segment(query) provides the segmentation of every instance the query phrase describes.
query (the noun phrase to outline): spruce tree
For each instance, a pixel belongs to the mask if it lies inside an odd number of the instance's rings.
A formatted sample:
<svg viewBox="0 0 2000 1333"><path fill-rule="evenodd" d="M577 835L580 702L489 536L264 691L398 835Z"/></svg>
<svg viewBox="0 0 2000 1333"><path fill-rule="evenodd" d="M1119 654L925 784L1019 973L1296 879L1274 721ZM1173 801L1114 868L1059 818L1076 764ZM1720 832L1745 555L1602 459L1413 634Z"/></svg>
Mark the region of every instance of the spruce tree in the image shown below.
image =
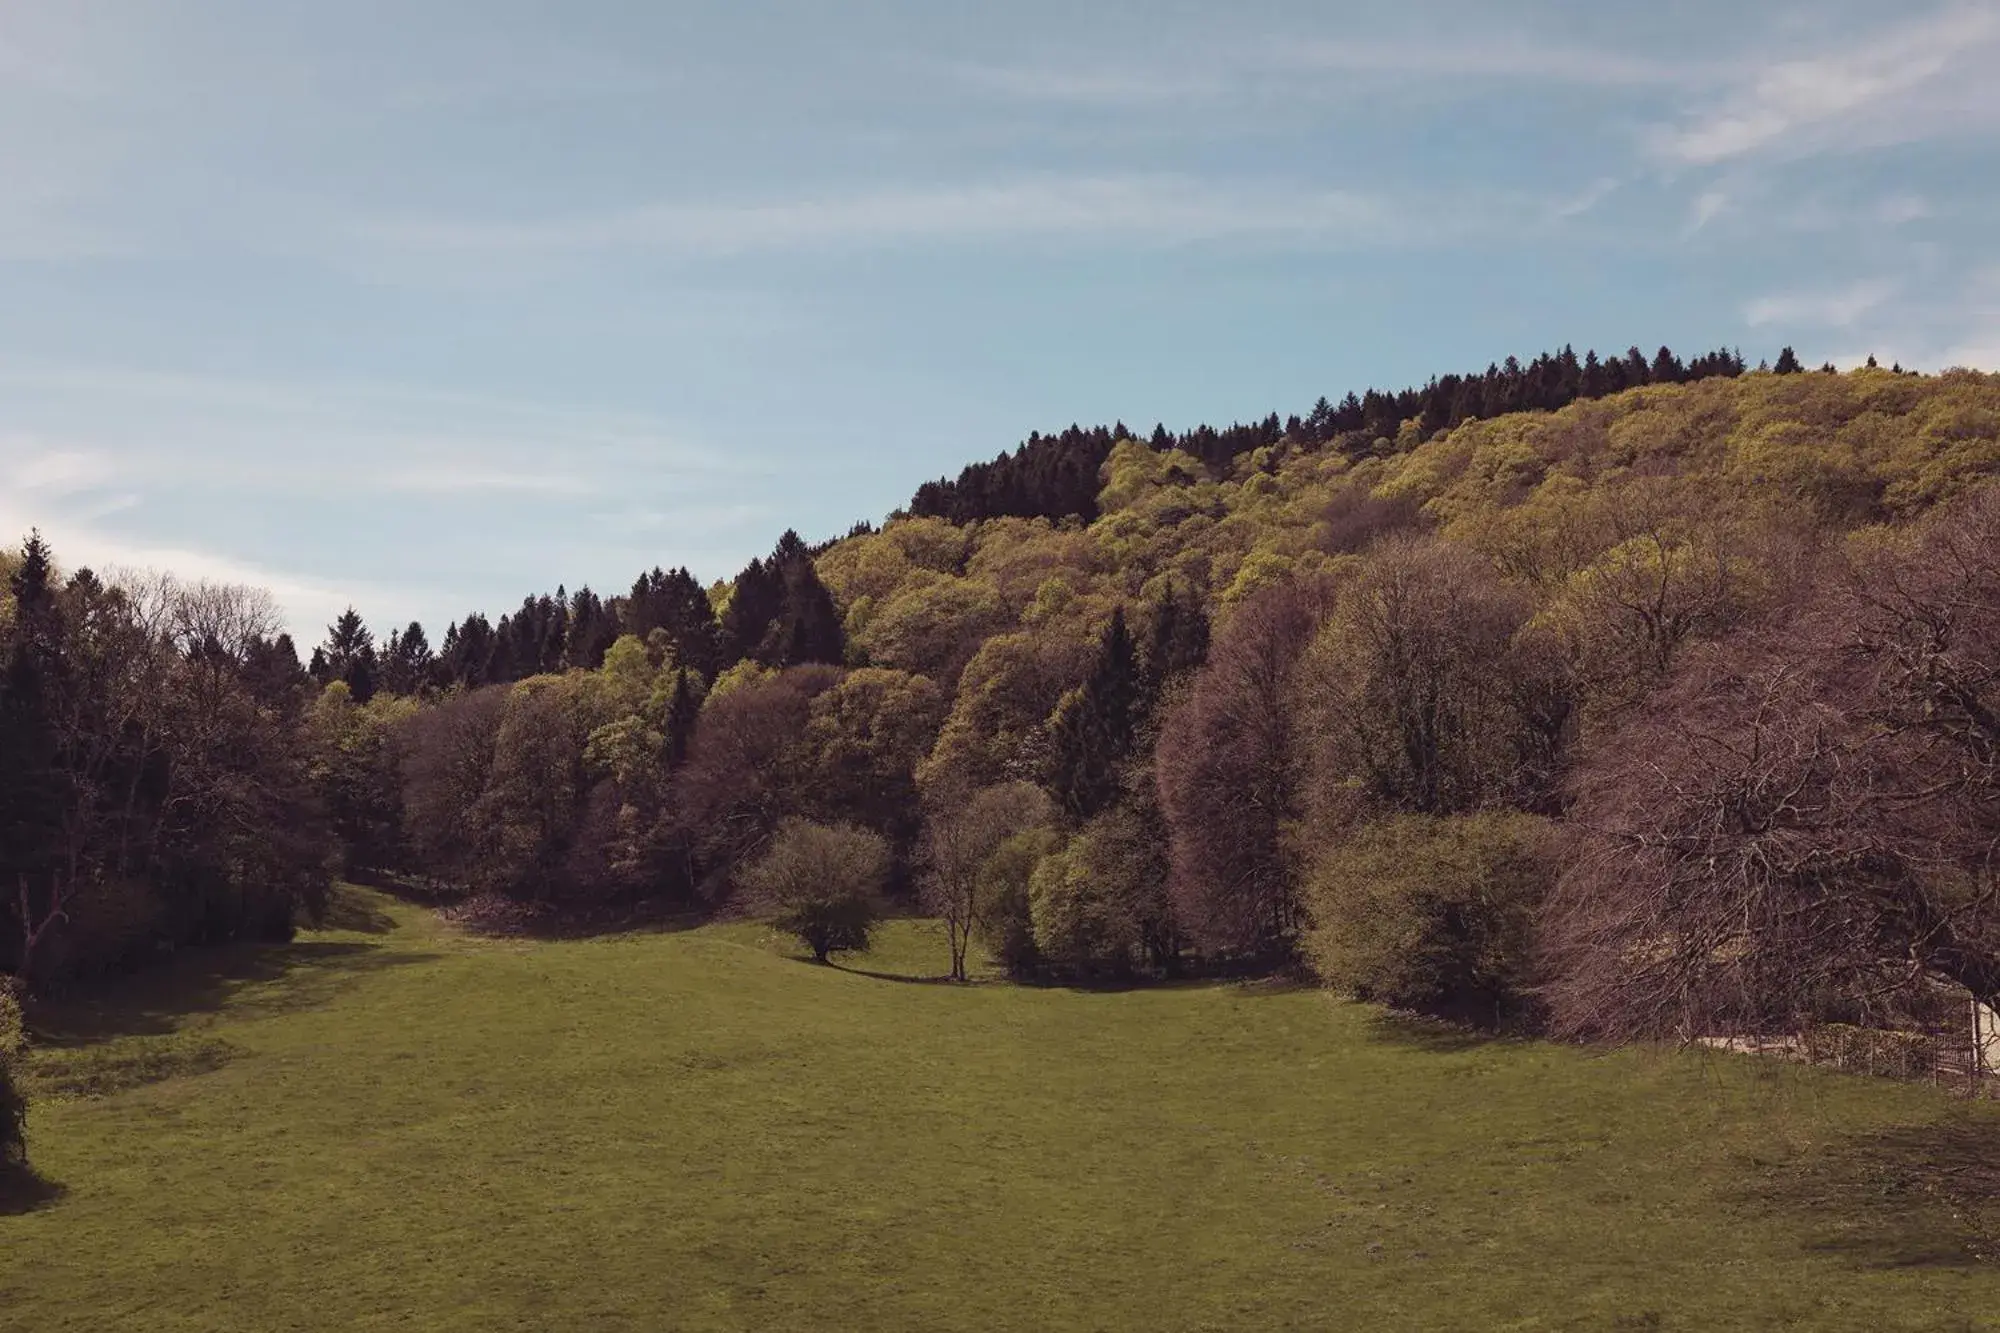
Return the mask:
<svg viewBox="0 0 2000 1333"><path fill-rule="evenodd" d="M664 756L669 773L677 771L686 760L690 749L702 702L695 690L687 666L681 666L676 673L674 688L669 701L665 722Z"/></svg>
<svg viewBox="0 0 2000 1333"><path fill-rule="evenodd" d="M1146 705L1150 708L1169 680L1183 672L1199 668L1206 659L1210 633L1209 619L1198 598L1190 594L1184 599L1175 585L1170 581L1152 615L1147 642L1141 665L1141 677Z"/></svg>
<svg viewBox="0 0 2000 1333"><path fill-rule="evenodd" d="M721 634L727 659L732 662L752 657L765 661L766 641L773 623L783 611L784 585L781 573L761 559L754 559L736 578L732 595L721 620Z"/></svg>
<svg viewBox="0 0 2000 1333"><path fill-rule="evenodd" d="M56 889L59 860L58 846L71 794L58 721L65 684L65 630L53 582L53 558L37 531L24 542L22 560L9 581L15 604L12 640L0 681L0 883L21 897L29 915L17 923L22 931L19 956L3 960L7 970L29 971L28 937Z"/></svg>
<svg viewBox="0 0 2000 1333"><path fill-rule="evenodd" d="M776 637L765 656L773 665L788 666L816 663L841 665L845 654L844 630L832 596L818 578L810 558L798 560L785 570L783 608L770 632Z"/></svg>
<svg viewBox="0 0 2000 1333"><path fill-rule="evenodd" d="M1091 674L1084 684L1066 695L1051 718L1051 788L1061 806L1076 819L1087 819L1109 806L1118 794L1118 765L1132 749L1141 703L1141 684L1136 651L1121 606L1103 635Z"/></svg>
<svg viewBox="0 0 2000 1333"><path fill-rule="evenodd" d="M1782 375L1801 373L1804 368L1792 347L1787 346L1782 349L1776 364L1772 368L1774 373Z"/></svg>

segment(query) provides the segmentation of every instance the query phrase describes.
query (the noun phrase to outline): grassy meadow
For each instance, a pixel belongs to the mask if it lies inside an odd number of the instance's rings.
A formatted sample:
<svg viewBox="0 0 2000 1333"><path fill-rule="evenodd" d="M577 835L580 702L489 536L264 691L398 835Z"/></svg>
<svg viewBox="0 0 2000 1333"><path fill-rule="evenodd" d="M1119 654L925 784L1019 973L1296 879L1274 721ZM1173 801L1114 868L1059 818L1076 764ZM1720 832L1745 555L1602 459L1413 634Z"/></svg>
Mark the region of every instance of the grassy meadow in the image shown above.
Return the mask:
<svg viewBox="0 0 2000 1333"><path fill-rule="evenodd" d="M945 950L927 922L894 922L874 953L821 969L749 924L561 943L468 939L416 908L353 889L337 924L284 948L190 955L86 1005L48 1011L30 1067L32 1153L52 1187L0 1214L0 1329L1014 1329L2000 1329L1999 1118L1930 1090L1741 1061L1485 1041L1397 1021L1310 990L1243 983L1097 992L933 983Z"/></svg>

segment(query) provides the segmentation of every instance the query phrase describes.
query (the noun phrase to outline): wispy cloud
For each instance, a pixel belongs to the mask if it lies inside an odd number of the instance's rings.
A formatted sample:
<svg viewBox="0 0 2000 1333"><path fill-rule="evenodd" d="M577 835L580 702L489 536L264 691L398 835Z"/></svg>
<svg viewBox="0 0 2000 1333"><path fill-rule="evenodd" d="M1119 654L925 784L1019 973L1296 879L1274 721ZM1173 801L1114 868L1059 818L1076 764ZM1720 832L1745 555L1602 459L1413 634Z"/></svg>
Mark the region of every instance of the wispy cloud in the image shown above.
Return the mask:
<svg viewBox="0 0 2000 1333"><path fill-rule="evenodd" d="M481 218L375 220L357 224L352 234L366 245L474 260L581 252L646 251L673 257L712 258L781 252L823 252L897 245L988 245L1015 243L1178 245L1229 241L1319 249L1399 248L1449 243L1485 235L1526 230L1590 210L1618 185L1608 177L1570 195L1500 191L1406 194L1320 188L1285 180L1205 178L1177 175L1084 175L936 185L898 185L804 198L732 203L662 202L622 209L508 222Z"/></svg>
<svg viewBox="0 0 2000 1333"><path fill-rule="evenodd" d="M411 221L370 224L363 232L373 240L451 251L533 251L641 248L704 256L801 249L831 249L896 242L977 242L1008 238L1108 237L1170 243L1238 236L1296 237L1380 244L1398 235L1396 209L1378 196L1342 190L1310 190L1279 184L1204 182L1177 176L1077 176L939 185L896 186L808 198L733 203L663 202L620 210L519 222Z"/></svg>
<svg viewBox="0 0 2000 1333"><path fill-rule="evenodd" d="M1725 213L1732 205L1727 191L1717 189L1705 190L1697 196L1690 207L1688 224L1686 229L1689 234L1700 231Z"/></svg>
<svg viewBox="0 0 2000 1333"><path fill-rule="evenodd" d="M760 464L692 441L674 424L640 413L519 401L488 395L347 382L294 382L18 360L0 362L0 385L10 388L17 416L34 400L68 423L65 435L86 434L94 443L54 454L40 448L34 435L0 438L0 460L72 481L87 474L142 480L348 492L478 493L501 491L577 494L614 485L618 467L641 462L656 476L755 475Z"/></svg>
<svg viewBox="0 0 2000 1333"><path fill-rule="evenodd" d="M11 469L11 479L14 486L25 492L65 495L99 489L114 477L116 469L109 459L100 454L74 449L45 449L33 438L19 438L0 442L0 455L11 455L18 460Z"/></svg>
<svg viewBox="0 0 2000 1333"><path fill-rule="evenodd" d="M1235 95L1268 96L1276 79L1287 97L1344 95L1360 87L1421 85L1427 96L1474 96L1505 84L1526 83L1619 89L1679 86L1713 77L1711 66L1495 31L1426 36L1422 39L1287 37L1211 44L1195 50L1079 62L1072 57L1012 63L954 63L937 68L957 83L1023 102L1115 108L1207 103Z"/></svg>
<svg viewBox="0 0 2000 1333"><path fill-rule="evenodd" d="M2000 6L1983 1L1950 6L1914 24L1899 17L1895 25L1842 49L1803 58L1773 59L1754 67L1731 85L1717 102L1654 134L1651 145L1663 160L1687 165L1711 165L1756 154L1781 155L1849 146L1875 146L1945 133L1980 132L2000 118L2000 79L1994 76L1995 49L2000 48Z"/></svg>
<svg viewBox="0 0 2000 1333"><path fill-rule="evenodd" d="M1560 40L1540 41L1509 33L1488 32L1431 40L1401 42L1316 40L1271 45L1262 53L1271 68L1351 75L1420 76L1509 83L1526 82L1620 88L1681 85L1706 76L1708 66L1569 44Z"/></svg>
<svg viewBox="0 0 2000 1333"><path fill-rule="evenodd" d="M89 567L99 571L166 571L186 579L201 579L266 589L277 599L289 630L309 641L347 605L367 606L388 613L383 623L391 623L435 600L434 594L420 587L324 578L292 572L179 541L154 542L104 527L101 520L130 505L133 497L110 497L110 502L71 508L31 502L34 498L0 493L0 545L8 545L32 529L40 531L66 569Z"/></svg>
<svg viewBox="0 0 2000 1333"><path fill-rule="evenodd" d="M374 619L433 618L506 599L565 573L616 579L657 560L692 561L708 546L749 540L729 517L637 530L596 522L592 514L648 505L660 513L733 512L736 487L764 470L757 457L730 457L689 443L667 423L639 414L380 385L309 383L0 361L0 385L23 428L0 437L0 543L39 526L69 564L169 567L184 574L267 586L279 597L293 630L311 635L351 599Z"/></svg>
<svg viewBox="0 0 2000 1333"><path fill-rule="evenodd" d="M1744 318L1751 327L1792 326L1825 329L1850 329L1898 295L1898 285L1888 281L1870 280L1831 290L1776 294L1754 300L1745 308Z"/></svg>

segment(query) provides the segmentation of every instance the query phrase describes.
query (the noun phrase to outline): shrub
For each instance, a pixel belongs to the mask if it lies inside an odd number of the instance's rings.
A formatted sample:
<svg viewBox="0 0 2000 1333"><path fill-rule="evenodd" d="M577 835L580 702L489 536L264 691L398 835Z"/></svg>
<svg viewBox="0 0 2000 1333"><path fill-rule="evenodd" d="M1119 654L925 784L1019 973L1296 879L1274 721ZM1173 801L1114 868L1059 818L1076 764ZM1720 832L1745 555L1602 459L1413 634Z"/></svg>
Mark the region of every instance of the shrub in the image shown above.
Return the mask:
<svg viewBox="0 0 2000 1333"><path fill-rule="evenodd" d="M0 976L0 1178L17 1172L26 1167L25 1115L27 1103L16 1082L15 1063L25 1044L25 1030L20 1007L7 978Z"/></svg>
<svg viewBox="0 0 2000 1333"><path fill-rule="evenodd" d="M1043 959L1057 971L1074 976L1128 975L1143 943L1143 922L1131 899L1111 846L1095 821L1062 848L1039 861L1030 880L1029 894L1035 946Z"/></svg>
<svg viewBox="0 0 2000 1333"><path fill-rule="evenodd" d="M1533 924L1546 879L1541 849L1544 821L1512 813L1482 813L1463 817L1396 816L1365 826L1318 857L1308 886L1315 925L1309 939L1310 958L1323 982L1363 999L1493 1026L1525 1016L1530 1006Z"/></svg>
<svg viewBox="0 0 2000 1333"><path fill-rule="evenodd" d="M749 907L767 917L775 927L798 937L822 964L835 951L866 949L880 913L881 894L888 875L890 855L886 841L879 835L851 825L824 825L789 817L780 826L765 852L739 877Z"/></svg>
<svg viewBox="0 0 2000 1333"><path fill-rule="evenodd" d="M1019 978L1031 975L1040 965L1031 910L1030 883L1038 864L1062 847L1061 836L1048 828L1034 828L1005 839L980 866L975 889L977 933L1009 975Z"/></svg>

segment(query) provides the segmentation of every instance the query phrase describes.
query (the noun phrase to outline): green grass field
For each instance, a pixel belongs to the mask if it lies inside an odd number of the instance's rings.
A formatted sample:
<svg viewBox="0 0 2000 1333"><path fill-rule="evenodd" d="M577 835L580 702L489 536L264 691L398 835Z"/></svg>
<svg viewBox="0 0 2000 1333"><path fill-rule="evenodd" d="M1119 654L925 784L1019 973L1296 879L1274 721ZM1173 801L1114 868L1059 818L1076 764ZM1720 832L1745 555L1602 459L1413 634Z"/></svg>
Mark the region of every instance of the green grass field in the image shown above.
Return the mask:
<svg viewBox="0 0 2000 1333"><path fill-rule="evenodd" d="M190 957L92 1005L54 1013L32 1065L32 1151L57 1190L33 1208L0 1215L0 1329L1507 1329L2000 1329L2000 1267L1989 1261L1997 1218L1983 1191L2000 1167L2000 1121L1932 1090L1769 1067L1754 1062L1481 1042L1395 1022L1308 990L1221 984L1107 993L919 983L944 957L927 924L901 921L851 970L813 967L750 925L556 944L469 940L415 908L354 891L343 924L282 949Z"/></svg>

